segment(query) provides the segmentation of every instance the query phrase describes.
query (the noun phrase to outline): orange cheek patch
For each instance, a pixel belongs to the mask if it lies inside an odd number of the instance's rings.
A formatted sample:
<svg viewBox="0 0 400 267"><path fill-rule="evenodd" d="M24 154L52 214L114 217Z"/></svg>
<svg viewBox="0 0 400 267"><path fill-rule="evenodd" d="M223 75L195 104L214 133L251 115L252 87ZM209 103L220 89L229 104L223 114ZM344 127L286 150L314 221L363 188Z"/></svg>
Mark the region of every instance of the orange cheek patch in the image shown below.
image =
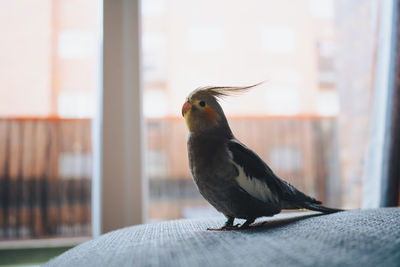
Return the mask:
<svg viewBox="0 0 400 267"><path fill-rule="evenodd" d="M216 124L219 117L216 111L212 108L208 106L206 108L205 106L203 113L206 120L213 124Z"/></svg>

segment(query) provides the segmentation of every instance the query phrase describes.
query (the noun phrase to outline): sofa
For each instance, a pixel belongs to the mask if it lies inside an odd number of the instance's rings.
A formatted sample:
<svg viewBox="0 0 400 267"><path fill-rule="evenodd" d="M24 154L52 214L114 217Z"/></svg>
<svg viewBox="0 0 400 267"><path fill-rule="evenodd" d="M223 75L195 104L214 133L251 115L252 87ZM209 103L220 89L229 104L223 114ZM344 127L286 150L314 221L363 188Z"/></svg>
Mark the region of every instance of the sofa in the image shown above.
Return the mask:
<svg viewBox="0 0 400 267"><path fill-rule="evenodd" d="M48 262L45 266L116 266L120 267L127 266L242 266L383 266L400 266L400 208L380 208L378 209L352 210L326 215L315 212L304 212L282 213L273 217L264 217L257 220L252 228L246 230L224 231L206 231L210 227L220 227L224 222L224 218L183 219L133 226L113 231L79 245L69 250Z"/></svg>

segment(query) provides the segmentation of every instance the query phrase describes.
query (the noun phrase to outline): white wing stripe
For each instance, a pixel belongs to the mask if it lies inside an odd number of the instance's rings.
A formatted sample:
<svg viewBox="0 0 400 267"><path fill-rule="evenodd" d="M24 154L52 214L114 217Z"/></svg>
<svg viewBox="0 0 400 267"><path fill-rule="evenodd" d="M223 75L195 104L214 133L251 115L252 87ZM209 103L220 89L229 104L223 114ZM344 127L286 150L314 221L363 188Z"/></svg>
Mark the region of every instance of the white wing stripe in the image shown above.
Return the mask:
<svg viewBox="0 0 400 267"><path fill-rule="evenodd" d="M237 168L239 172L239 175L235 178L241 188L242 188L248 193L252 196L262 201L267 202L276 202L276 197L271 191L267 184L259 180L259 179L248 177L241 166L232 161L232 162Z"/></svg>

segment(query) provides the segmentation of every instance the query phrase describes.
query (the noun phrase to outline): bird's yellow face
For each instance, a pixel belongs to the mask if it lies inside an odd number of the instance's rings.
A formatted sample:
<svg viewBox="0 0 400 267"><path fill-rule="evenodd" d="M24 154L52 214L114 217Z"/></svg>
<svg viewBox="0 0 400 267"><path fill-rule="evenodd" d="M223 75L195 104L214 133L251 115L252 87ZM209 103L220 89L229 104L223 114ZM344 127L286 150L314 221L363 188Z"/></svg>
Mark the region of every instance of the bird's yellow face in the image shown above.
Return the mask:
<svg viewBox="0 0 400 267"><path fill-rule="evenodd" d="M182 115L185 119L188 128L190 132L202 131L214 126L218 124L219 116L217 111L213 108L210 99L202 98L197 98L191 97L183 104L182 111Z"/></svg>

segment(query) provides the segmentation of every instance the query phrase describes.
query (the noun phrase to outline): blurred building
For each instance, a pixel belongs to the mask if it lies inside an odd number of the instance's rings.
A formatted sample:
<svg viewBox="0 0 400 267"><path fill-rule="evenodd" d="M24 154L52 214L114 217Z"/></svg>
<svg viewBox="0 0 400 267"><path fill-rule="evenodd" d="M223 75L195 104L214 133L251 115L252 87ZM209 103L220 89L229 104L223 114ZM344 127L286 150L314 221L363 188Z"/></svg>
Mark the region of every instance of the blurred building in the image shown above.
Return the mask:
<svg viewBox="0 0 400 267"><path fill-rule="evenodd" d="M0 29L2 41L0 43L0 99L2 99L0 106L0 116L36 116L89 117L93 116L95 99L94 94L99 78L97 74L97 63L99 59L99 54L97 42L97 0L80 1L76 0L40 0L36 1L22 0L14 1L0 0Z"/></svg>
<svg viewBox="0 0 400 267"><path fill-rule="evenodd" d="M222 104L236 136L260 154L279 175L301 189L333 206L359 207L362 163L365 144L374 50L376 1L370 0L351 1L315 0L256 0L246 1L142 0L142 29L144 105L148 134L147 168L150 180L150 217L155 220L208 214L209 210L191 180L187 162L186 141L187 131L180 113L186 95L196 87L210 85L248 85L263 81L267 82L244 95L227 99ZM34 2L27 0L10 1L0 0L0 30L2 37L0 45L0 117L12 117L0 124L0 158L5 156L9 144L3 142L13 129L20 127L25 133L36 121L13 121L13 117L91 118L94 114L95 92L99 80L97 68L100 57L97 22L98 0L39 0ZM61 132L57 138L54 134L67 121L53 120L50 125L46 141L41 141L39 147L44 151L61 140L69 144L67 148L57 147L57 160L52 161L53 178L88 177L91 164L90 133L89 121L82 121ZM0 181L11 181L11 177L4 169L0 177L8 177ZM67 172L77 166L81 171L77 174ZM86 203L90 192L82 191ZM63 203L74 203L64 197ZM27 148L16 146L13 151ZM8 220L0 216L0 222ZM82 132L79 123L84 123Z"/></svg>
<svg viewBox="0 0 400 267"><path fill-rule="evenodd" d="M238 98L229 100L230 104L224 108L229 115L296 115L301 114L330 116L339 114L333 67L334 46L333 9L332 1L311 1L252 1L244 3L240 1L217 1L152 0L143 2L143 37L145 96L145 113L148 117L179 116L183 99L194 88L207 85L247 85L266 80L266 85Z"/></svg>
<svg viewBox="0 0 400 267"><path fill-rule="evenodd" d="M93 116L95 100L94 95L99 78L97 74L99 57L98 43L97 0L40 0L36 1L22 0L0 0L0 30L1 34L0 51L0 239L31 238L58 236L91 235L91 179L92 169L91 122L89 118Z"/></svg>

